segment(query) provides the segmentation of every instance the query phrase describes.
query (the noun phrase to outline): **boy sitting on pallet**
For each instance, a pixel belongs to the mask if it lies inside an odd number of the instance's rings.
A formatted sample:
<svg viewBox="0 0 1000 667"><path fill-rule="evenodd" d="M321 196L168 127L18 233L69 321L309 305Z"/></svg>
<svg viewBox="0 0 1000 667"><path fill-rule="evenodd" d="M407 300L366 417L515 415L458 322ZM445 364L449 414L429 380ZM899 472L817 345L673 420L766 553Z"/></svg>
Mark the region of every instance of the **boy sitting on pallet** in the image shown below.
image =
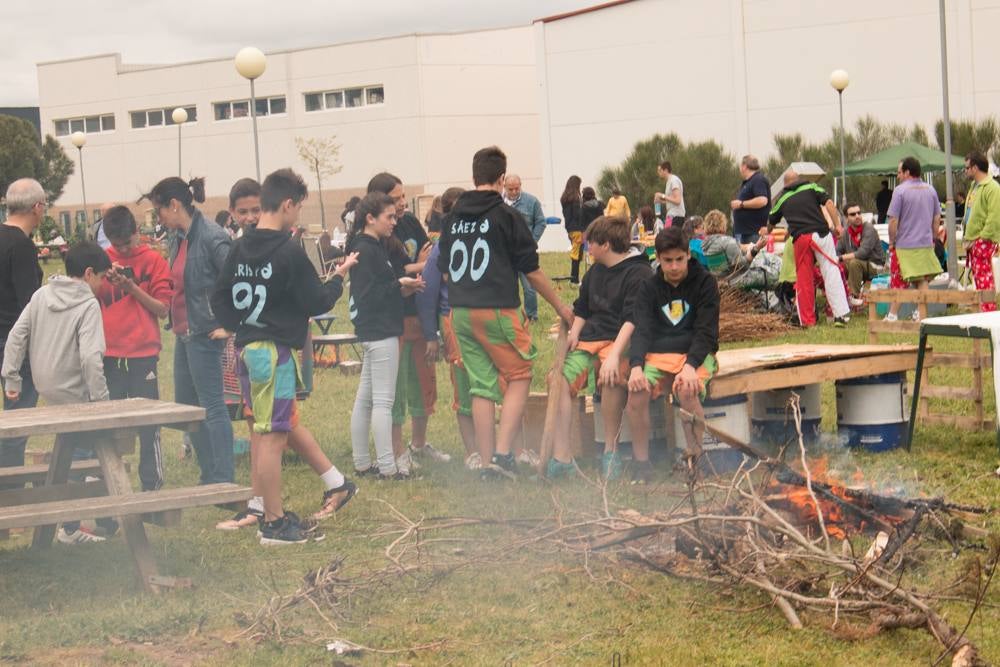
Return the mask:
<svg viewBox="0 0 1000 667"><path fill-rule="evenodd" d="M554 380L565 383L559 396L557 424L569 424L572 398L582 391L593 393L596 385L601 386L601 406L605 436L605 449L601 461L601 476L611 479L618 477L622 467L616 448L627 396L627 349L634 330L633 308L640 285L653 274L645 255L631 252L629 222L624 218L601 216L591 223L586 231L589 252L594 262L593 268L584 275L577 300L573 304L574 320L567 338L569 350L560 376ZM570 448L570 428L560 428L555 431L553 457L549 460L546 475L550 479L573 473L575 469ZM646 483L652 471L647 457L643 460L636 460L631 472L633 483Z"/></svg>
<svg viewBox="0 0 1000 667"><path fill-rule="evenodd" d="M720 298L716 279L690 255L688 240L679 226L662 230L655 238L655 249L658 266L654 274L640 285L633 313L635 331L631 340L628 411L632 431L634 457L640 461L649 459L649 403L668 387L681 408L703 419L704 414L701 403L706 394L707 384L718 369L714 355L718 349ZM704 428L701 424L683 421L683 430L686 441L685 457L690 467L700 454Z"/></svg>

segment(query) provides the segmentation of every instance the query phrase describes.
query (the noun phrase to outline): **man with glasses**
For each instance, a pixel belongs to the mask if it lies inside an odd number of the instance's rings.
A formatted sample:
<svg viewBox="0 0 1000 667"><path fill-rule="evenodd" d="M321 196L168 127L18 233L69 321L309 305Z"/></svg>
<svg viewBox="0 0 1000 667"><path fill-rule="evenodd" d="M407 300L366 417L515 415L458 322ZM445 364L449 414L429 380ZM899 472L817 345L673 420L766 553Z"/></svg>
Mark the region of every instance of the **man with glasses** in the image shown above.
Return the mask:
<svg viewBox="0 0 1000 667"><path fill-rule="evenodd" d="M31 238L44 218L47 204L44 189L35 179L24 178L12 182L6 192L7 221L0 226L0 365L3 360L3 349L11 329L41 283L43 274L38 262L38 251ZM21 368L22 386L17 400L4 399L4 410L35 407L39 398L33 383L28 360L26 356ZM0 440L0 467L24 466L24 453L27 437Z"/></svg>
<svg viewBox="0 0 1000 667"><path fill-rule="evenodd" d="M849 203L843 208L848 223L837 243L837 253L847 272L850 292L849 303L852 307L859 307L865 302L860 298L863 284L876 276L883 268L885 261L881 240L873 225L863 221L861 207L854 203Z"/></svg>
<svg viewBox="0 0 1000 667"><path fill-rule="evenodd" d="M965 172L973 183L967 205L967 222L963 240L966 250L966 261L972 275L977 290L993 290L995 285L992 261L998 250L1000 242L1000 185L990 176L988 161L983 152L973 151L965 157ZM998 310L995 302L981 304L981 309L984 313Z"/></svg>

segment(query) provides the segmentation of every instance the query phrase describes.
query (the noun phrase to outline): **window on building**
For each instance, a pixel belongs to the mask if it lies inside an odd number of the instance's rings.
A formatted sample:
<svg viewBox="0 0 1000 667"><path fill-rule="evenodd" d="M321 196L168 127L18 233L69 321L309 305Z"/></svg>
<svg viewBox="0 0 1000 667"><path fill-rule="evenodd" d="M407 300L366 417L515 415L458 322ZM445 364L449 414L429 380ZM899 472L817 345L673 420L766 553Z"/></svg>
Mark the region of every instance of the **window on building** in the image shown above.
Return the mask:
<svg viewBox="0 0 1000 667"><path fill-rule="evenodd" d="M86 223L86 212L83 210L75 210L75 218L77 225Z"/></svg>
<svg viewBox="0 0 1000 667"><path fill-rule="evenodd" d="M69 211L61 211L59 215L60 219L60 224L63 230L64 238L69 238L72 232L71 225L71 215Z"/></svg>
<svg viewBox="0 0 1000 667"><path fill-rule="evenodd" d="M66 136L74 132L97 133L114 131L115 127L114 114L105 114L74 118L60 119L54 119L53 124L56 136Z"/></svg>
<svg viewBox="0 0 1000 667"><path fill-rule="evenodd" d="M307 112L335 109L359 107L384 104L384 87L380 84L373 86L315 92L305 94L305 104Z"/></svg>
<svg viewBox="0 0 1000 667"><path fill-rule="evenodd" d="M353 108L363 106L364 102L363 88L353 88L345 91L345 97L346 107Z"/></svg>
<svg viewBox="0 0 1000 667"><path fill-rule="evenodd" d="M173 125L172 114L176 107L169 107L130 112L130 121L132 129L139 129L147 127L152 127L169 125ZM187 111L188 117L186 124L197 121L196 107L193 105L182 107Z"/></svg>
<svg viewBox="0 0 1000 667"><path fill-rule="evenodd" d="M236 100L238 101L218 102L213 104L215 121L249 117L250 115L249 100ZM287 110L286 105L286 99L283 95L274 97L262 98L257 99L255 109L258 116L285 114Z"/></svg>

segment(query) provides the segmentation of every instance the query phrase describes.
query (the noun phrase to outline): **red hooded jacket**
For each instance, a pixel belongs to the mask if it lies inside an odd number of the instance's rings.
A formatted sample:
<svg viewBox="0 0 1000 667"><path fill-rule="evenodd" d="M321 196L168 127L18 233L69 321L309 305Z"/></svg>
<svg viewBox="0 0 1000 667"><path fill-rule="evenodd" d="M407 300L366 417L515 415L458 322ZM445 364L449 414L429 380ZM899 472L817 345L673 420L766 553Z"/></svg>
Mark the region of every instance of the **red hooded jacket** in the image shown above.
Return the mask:
<svg viewBox="0 0 1000 667"><path fill-rule="evenodd" d="M158 318L141 304L137 299L105 281L101 286L98 296L102 309L107 357L124 358L152 357L158 355L161 348L161 338ZM161 255L146 245L139 245L126 257L120 256L112 245L105 250L113 263L133 268L136 284L153 298L169 306L174 291L168 264Z"/></svg>

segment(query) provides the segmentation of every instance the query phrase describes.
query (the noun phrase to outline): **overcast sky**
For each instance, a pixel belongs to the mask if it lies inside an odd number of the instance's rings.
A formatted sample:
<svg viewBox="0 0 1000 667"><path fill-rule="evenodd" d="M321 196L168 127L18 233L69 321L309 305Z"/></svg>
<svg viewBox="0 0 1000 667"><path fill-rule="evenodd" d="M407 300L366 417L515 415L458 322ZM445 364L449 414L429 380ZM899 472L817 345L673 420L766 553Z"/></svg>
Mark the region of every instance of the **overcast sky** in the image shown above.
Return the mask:
<svg viewBox="0 0 1000 667"><path fill-rule="evenodd" d="M447 32L531 23L533 19L597 4L600 0L369 0L37 0L1 0L0 18L4 35L0 41L0 106L37 106L36 63L102 53L121 52L125 63L167 63L233 55L243 46L252 45L266 51L329 44L345 41L417 32Z"/></svg>

